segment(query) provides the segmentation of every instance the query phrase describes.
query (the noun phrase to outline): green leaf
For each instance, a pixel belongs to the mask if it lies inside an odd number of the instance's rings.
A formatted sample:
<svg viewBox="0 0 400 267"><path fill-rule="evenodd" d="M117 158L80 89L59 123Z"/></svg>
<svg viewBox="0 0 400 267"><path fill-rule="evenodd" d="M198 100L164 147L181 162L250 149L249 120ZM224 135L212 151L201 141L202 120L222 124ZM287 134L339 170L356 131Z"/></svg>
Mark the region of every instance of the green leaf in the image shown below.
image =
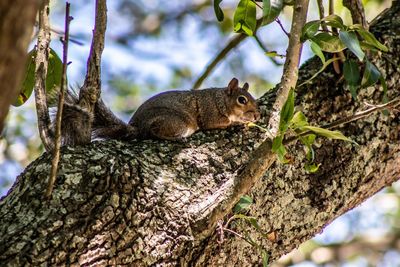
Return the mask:
<svg viewBox="0 0 400 267"><path fill-rule="evenodd" d="M367 43L370 45L371 45L384 52L388 52L388 48L376 39L374 35L370 32L365 29L360 25L356 24L357 25L352 25L352 28L356 30L365 41Z"/></svg>
<svg viewBox="0 0 400 267"><path fill-rule="evenodd" d="M307 119L305 115L300 111L299 111L295 113L291 121L291 124L294 126L291 128L295 129L300 128L304 126L308 125Z"/></svg>
<svg viewBox="0 0 400 267"><path fill-rule="evenodd" d="M213 4L214 8L214 11L218 21L220 21L220 22L224 20L224 15L222 10L219 5L223 1L221 0L214 0Z"/></svg>
<svg viewBox="0 0 400 267"><path fill-rule="evenodd" d="M358 86L354 85L348 85L348 88L354 100L357 100L358 90Z"/></svg>
<svg viewBox="0 0 400 267"><path fill-rule="evenodd" d="M317 134L318 135L326 137L330 139L344 140L345 141L353 142L353 141L345 136L339 131L333 131L326 129L318 127L312 126L305 126L304 125L303 130L308 130L313 132Z"/></svg>
<svg viewBox="0 0 400 267"><path fill-rule="evenodd" d="M286 153L287 153L286 149L282 144L277 151L276 153L278 157L279 162L283 163L284 164L288 163L289 161L286 157Z"/></svg>
<svg viewBox="0 0 400 267"><path fill-rule="evenodd" d="M306 149L305 148L306 154L306 159L310 162L314 161L314 156L315 153L313 147L312 149L312 144L314 143L316 136L315 134L310 134L306 136L300 136L299 138L301 142L305 145Z"/></svg>
<svg viewBox="0 0 400 267"><path fill-rule="evenodd" d="M310 40L311 45L310 46L311 49L314 54L318 56L321 60L323 64L326 62L325 56L324 55L319 45L316 43Z"/></svg>
<svg viewBox="0 0 400 267"><path fill-rule="evenodd" d="M302 29L301 42L303 42L314 37L318 30L320 26L320 21L318 20L313 20L315 21L310 21L305 24Z"/></svg>
<svg viewBox="0 0 400 267"><path fill-rule="evenodd" d="M265 53L267 55L265 56L272 57L278 57L283 58L286 56L277 53L276 51L269 51Z"/></svg>
<svg viewBox="0 0 400 267"><path fill-rule="evenodd" d="M234 209L234 213L238 213L246 209L252 204L253 204L253 200L250 196L246 195L245 195L241 197L239 201L235 206Z"/></svg>
<svg viewBox="0 0 400 267"><path fill-rule="evenodd" d="M276 153L278 157L278 160L282 163L287 163L288 161L285 156L286 154L286 150L282 143L284 135L277 135L273 140L272 148L272 152Z"/></svg>
<svg viewBox="0 0 400 267"><path fill-rule="evenodd" d="M32 94L35 82L35 65L36 51L37 50L33 49L28 53L27 63L26 61L25 70L25 77L22 84L22 88L21 88L16 100L13 104L13 106L20 106L26 102Z"/></svg>
<svg viewBox="0 0 400 267"><path fill-rule="evenodd" d="M359 66L356 61L349 59L344 62L343 69L344 77L346 81L349 85L358 85L360 77Z"/></svg>
<svg viewBox="0 0 400 267"><path fill-rule="evenodd" d="M277 136L273 139L272 150L275 154L279 149L281 145L282 147L282 143L284 135L282 134Z"/></svg>
<svg viewBox="0 0 400 267"><path fill-rule="evenodd" d="M342 19L337 15L330 15L326 17L320 20L323 21L329 26L336 28L341 29L345 28L345 26Z"/></svg>
<svg viewBox="0 0 400 267"><path fill-rule="evenodd" d="M317 166L315 163L310 163L312 164L305 164L305 165L304 169L305 167L306 172L311 173L315 173L317 170L318 172L318 170L321 165L321 164L320 162Z"/></svg>
<svg viewBox="0 0 400 267"><path fill-rule="evenodd" d="M387 103L388 102L387 91L388 87L387 89L387 84L385 79L382 74L381 72L380 81L380 82L383 88L383 97L382 101L383 103ZM386 116L390 115L389 114L388 110L384 109L382 113Z"/></svg>
<svg viewBox="0 0 400 267"><path fill-rule="evenodd" d="M252 36L254 32L256 29L256 6L254 2L250 0L240 0L240 1L235 11L234 16L234 31L237 32L243 32L250 36Z"/></svg>
<svg viewBox="0 0 400 267"><path fill-rule="evenodd" d="M333 53L339 52L345 49L345 46L340 39L336 36L331 35L328 33L322 32L324 33L319 33L312 38L310 39L313 41L318 44L322 51Z"/></svg>
<svg viewBox="0 0 400 267"><path fill-rule="evenodd" d="M280 113L280 117L279 128L280 133L284 133L287 130L289 123L293 117L294 111L294 101L295 97L294 96L294 92L293 88L291 88L288 95L286 102L284 104Z"/></svg>
<svg viewBox="0 0 400 267"><path fill-rule="evenodd" d="M268 267L269 259L269 254L263 249L261 249L262 262L263 266L264 267Z"/></svg>
<svg viewBox="0 0 400 267"><path fill-rule="evenodd" d="M283 0L263 0L263 25L266 25L274 21L279 15L283 8Z"/></svg>
<svg viewBox="0 0 400 267"><path fill-rule="evenodd" d="M357 56L360 61L361 61L364 59L365 55L360 46L360 44L356 34L353 32L349 32L342 30L339 33L339 37L342 42Z"/></svg>
<svg viewBox="0 0 400 267"><path fill-rule="evenodd" d="M53 49L50 49L49 59L48 66L48 70L46 78L46 96L48 103L49 106L52 106L56 104L58 96L59 91L60 92L62 72L63 64L60 58L57 54Z"/></svg>
<svg viewBox="0 0 400 267"><path fill-rule="evenodd" d="M376 83L380 77L381 75L380 71L378 69L374 64L367 60L366 63L362 79L361 84L362 87L367 87L372 85Z"/></svg>
<svg viewBox="0 0 400 267"><path fill-rule="evenodd" d="M310 78L304 82L297 86L300 87L310 82L315 78L330 64L335 61L340 60L340 58L338 57L334 58L332 58L326 61L318 72L317 72Z"/></svg>

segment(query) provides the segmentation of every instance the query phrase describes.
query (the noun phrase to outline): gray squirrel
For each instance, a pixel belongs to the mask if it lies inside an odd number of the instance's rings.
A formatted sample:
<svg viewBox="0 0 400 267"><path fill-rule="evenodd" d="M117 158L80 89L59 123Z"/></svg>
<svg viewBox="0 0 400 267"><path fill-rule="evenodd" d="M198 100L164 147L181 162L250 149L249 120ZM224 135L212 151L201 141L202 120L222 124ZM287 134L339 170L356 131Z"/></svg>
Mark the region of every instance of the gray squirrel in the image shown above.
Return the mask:
<svg viewBox="0 0 400 267"><path fill-rule="evenodd" d="M74 135L78 134L84 123L91 123L92 136L96 138L125 140L150 138L154 139L177 140L188 137L198 130L221 129L234 125L257 121L260 117L256 101L248 92L249 86L247 82L240 89L237 78L233 78L225 88L214 88L186 91L169 91L158 94L145 101L136 111L128 123L123 122L107 107L101 99L96 103L94 117L81 109L76 104L77 100L70 96L67 99L67 103L64 107L62 132L64 144L79 143L71 140L76 139Z"/></svg>

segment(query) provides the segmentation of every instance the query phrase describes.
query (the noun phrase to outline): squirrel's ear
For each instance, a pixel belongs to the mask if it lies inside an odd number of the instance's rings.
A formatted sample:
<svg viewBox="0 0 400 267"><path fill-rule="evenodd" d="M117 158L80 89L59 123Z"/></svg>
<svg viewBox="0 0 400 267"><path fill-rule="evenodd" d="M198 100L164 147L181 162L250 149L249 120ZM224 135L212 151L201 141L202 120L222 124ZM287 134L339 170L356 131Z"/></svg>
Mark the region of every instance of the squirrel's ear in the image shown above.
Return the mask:
<svg viewBox="0 0 400 267"><path fill-rule="evenodd" d="M234 91L238 89L238 80L239 79L233 78L232 79L229 83L227 88L228 94L232 94L233 92Z"/></svg>
<svg viewBox="0 0 400 267"><path fill-rule="evenodd" d="M245 82L242 88L243 90L248 91L249 87L249 85L246 81L246 84Z"/></svg>

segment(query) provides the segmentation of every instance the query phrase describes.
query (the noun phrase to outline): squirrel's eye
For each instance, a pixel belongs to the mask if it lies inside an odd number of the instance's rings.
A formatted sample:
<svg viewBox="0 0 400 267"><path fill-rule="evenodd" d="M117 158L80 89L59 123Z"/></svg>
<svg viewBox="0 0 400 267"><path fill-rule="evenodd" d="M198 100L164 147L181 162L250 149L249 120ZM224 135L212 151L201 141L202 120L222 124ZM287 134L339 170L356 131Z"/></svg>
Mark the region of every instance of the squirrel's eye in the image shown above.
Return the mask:
<svg viewBox="0 0 400 267"><path fill-rule="evenodd" d="M237 101L238 103L243 105L247 103L248 101L248 100L245 96L241 95L237 98Z"/></svg>

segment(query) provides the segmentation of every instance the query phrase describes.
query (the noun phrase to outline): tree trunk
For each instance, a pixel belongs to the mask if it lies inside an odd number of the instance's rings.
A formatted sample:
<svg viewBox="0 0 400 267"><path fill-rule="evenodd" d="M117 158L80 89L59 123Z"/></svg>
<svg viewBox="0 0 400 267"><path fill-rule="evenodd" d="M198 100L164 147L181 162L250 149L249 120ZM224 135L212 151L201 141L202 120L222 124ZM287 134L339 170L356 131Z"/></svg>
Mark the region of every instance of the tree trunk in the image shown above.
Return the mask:
<svg viewBox="0 0 400 267"><path fill-rule="evenodd" d="M27 50L31 37L36 15L40 1L38 0L2 0L0 4L0 83L1 87L0 92L0 133L2 132L5 119L8 113L9 107L16 99L21 81L27 56Z"/></svg>
<svg viewBox="0 0 400 267"><path fill-rule="evenodd" d="M256 218L264 234L260 234L242 220L236 219L228 225L231 230L244 236L248 235L260 246L252 248L241 238L227 232L222 236L216 224L208 232L200 231L215 207L223 201L232 188L234 179L249 159L249 155L265 139L265 134L254 128L247 129L235 128L224 131L212 131L196 134L186 142L153 141L149 140L124 143L115 141L95 142L85 146L63 147L59 172L51 201L43 199L50 168L51 155L46 153L25 169L7 195L0 203L0 262L10 266L29 265L38 266L127 264L133 266L163 265L206 266L248 266L260 264L261 248L271 255L271 260L275 260L315 235L334 219L363 201L400 177L400 122L398 113L391 112L389 116L377 112L365 119L345 125L339 129L360 145L319 138L320 147L316 149L316 161L322 165L316 174L307 174L304 170L304 153L301 145L295 143L288 148L294 160L286 165L275 163L249 192L255 202L251 207L248 215ZM312 83L297 89L298 108L304 112L311 123L320 125L354 113L358 110L364 101L377 104L382 102L382 90L377 86L359 90L359 101L354 101L338 75L329 68ZM398 68L400 61L400 3L395 1L392 8L379 18L370 30L390 48L388 55L375 61L386 77L389 100L400 95L398 83L400 76ZM311 59L301 68L300 77L303 81L311 77L321 66L317 59ZM268 121L269 111L275 97L273 89L260 99L263 121Z"/></svg>

